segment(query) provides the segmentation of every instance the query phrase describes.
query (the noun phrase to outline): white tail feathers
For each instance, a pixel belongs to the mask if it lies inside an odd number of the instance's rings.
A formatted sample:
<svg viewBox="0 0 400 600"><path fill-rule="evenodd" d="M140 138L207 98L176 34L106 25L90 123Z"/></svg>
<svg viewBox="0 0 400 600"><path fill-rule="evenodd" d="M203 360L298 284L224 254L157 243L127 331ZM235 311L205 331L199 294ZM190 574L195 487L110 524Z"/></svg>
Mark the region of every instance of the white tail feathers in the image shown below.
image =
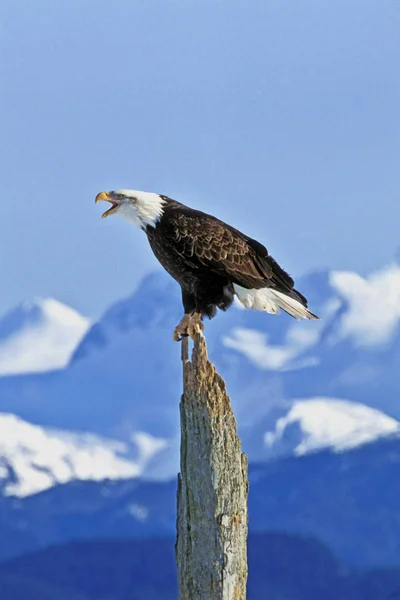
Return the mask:
<svg viewBox="0 0 400 600"><path fill-rule="evenodd" d="M282 293L278 291L272 290L272 292L277 298L277 303L279 307L295 318L300 319L318 319L318 317L310 311L305 306L295 299Z"/></svg>
<svg viewBox="0 0 400 600"><path fill-rule="evenodd" d="M283 293L270 288L254 289L247 289L234 283L234 290L240 302L247 308L251 308L255 310L265 311L269 313L275 314L279 313L281 309L297 319L318 319L318 317L312 313L301 303L297 300Z"/></svg>

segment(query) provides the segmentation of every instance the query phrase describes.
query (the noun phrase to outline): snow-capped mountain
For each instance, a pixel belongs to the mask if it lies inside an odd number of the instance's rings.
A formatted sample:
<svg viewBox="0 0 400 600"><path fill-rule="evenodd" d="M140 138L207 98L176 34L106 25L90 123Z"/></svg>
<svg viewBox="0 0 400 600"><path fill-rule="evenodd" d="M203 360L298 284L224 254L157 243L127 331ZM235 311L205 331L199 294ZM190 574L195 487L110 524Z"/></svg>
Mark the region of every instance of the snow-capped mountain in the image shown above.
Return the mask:
<svg viewBox="0 0 400 600"><path fill-rule="evenodd" d="M376 410L361 404L330 398L313 398L304 400L294 400L286 414L276 420L273 430L265 432L264 443L277 454L293 454L297 456L324 449L329 448L336 452L344 451L373 441L381 437L400 433L400 423L394 419Z"/></svg>
<svg viewBox="0 0 400 600"><path fill-rule="evenodd" d="M179 441L177 436L167 438L157 437L144 431L137 431L131 434L129 439L113 439L86 432L70 431L33 425L11 414L0 414L0 488L5 495L25 496L74 479L87 480L118 479L143 475L152 479L163 479L174 478L178 470ZM330 398L314 398L290 402L285 409L273 411L257 426L242 431L243 444L251 460L269 460L281 456L300 455L328 448L339 452L400 432L400 423L374 409L358 404Z"/></svg>
<svg viewBox="0 0 400 600"><path fill-rule="evenodd" d="M400 549L400 527L398 503L400 492L400 481L398 475L400 460L400 436L392 435L344 452L321 451L249 465L250 492L249 497L250 531L280 531L318 539L329 546L348 565L385 567L398 565ZM0 559L33 551L40 547L59 544L72 539L91 539L148 538L174 536L176 525L176 477L166 482L151 482L140 479L104 481L74 481L22 498L5 497L0 500ZM311 578L315 571L311 568Z"/></svg>
<svg viewBox="0 0 400 600"><path fill-rule="evenodd" d="M399 309L400 267L394 264L364 279L354 273L322 271L308 275L298 282L298 287L309 297L311 309L321 316L320 322L297 322L284 314L278 317L234 308L205 323L209 356L227 383L244 448L251 461L267 460L279 455L312 451L319 448L344 449L397 431L400 407L397 402L400 361ZM59 371L0 377L0 411L17 415L30 423L75 432L86 432L130 445L133 435L143 432L152 438L166 440L166 444L141 470L146 477L164 479L174 476L178 467L179 414L178 409L181 387L180 346L172 342L172 330L181 317L180 287L164 272L150 274L131 297L118 302L87 330L73 352L69 364ZM384 301L379 302L379 293L385 289Z"/></svg>
<svg viewBox="0 0 400 600"><path fill-rule="evenodd" d="M83 480L95 480L128 478L141 475L147 464L155 454L165 447L167 441L154 438L143 432L138 432L133 436L130 444L86 433L73 433L66 431L46 428L30 424L11 414L0 414L0 487L6 495L25 496L36 493L60 483L64 483L74 479Z"/></svg>
<svg viewBox="0 0 400 600"><path fill-rule="evenodd" d="M45 371L61 368L67 365L74 350L90 326L90 321L71 308L53 299L37 299L32 302L26 302L4 316L0 320L0 375Z"/></svg>

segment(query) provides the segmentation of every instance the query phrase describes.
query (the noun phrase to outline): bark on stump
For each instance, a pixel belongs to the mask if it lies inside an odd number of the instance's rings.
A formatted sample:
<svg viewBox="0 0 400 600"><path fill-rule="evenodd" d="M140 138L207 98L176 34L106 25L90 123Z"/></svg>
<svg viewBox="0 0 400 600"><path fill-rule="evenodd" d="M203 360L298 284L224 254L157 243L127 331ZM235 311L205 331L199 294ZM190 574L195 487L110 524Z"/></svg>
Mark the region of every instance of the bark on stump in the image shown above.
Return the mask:
<svg viewBox="0 0 400 600"><path fill-rule="evenodd" d="M184 389L180 405L181 425L181 472L178 476L178 503L176 553L179 593L180 600L245 600L247 575L247 524L248 520L247 501L248 494L247 457L241 452L241 444L236 432L236 424L224 382L208 359L205 340L201 334L196 334L191 362L188 361L188 342L186 337L182 342Z"/></svg>

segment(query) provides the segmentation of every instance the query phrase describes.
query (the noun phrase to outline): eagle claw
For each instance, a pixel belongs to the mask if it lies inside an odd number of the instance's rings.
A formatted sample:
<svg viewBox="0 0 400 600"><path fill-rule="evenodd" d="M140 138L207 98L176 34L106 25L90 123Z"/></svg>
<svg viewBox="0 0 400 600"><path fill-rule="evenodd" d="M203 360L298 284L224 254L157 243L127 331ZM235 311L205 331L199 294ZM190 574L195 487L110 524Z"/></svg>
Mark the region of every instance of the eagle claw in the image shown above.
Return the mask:
<svg viewBox="0 0 400 600"><path fill-rule="evenodd" d="M200 333L204 330L204 326L201 319L201 315L198 313L194 313L193 315L185 314L181 321L175 328L173 336L173 340L177 342L182 341L182 338L190 336L190 338L194 341L196 332L202 334Z"/></svg>
<svg viewBox="0 0 400 600"><path fill-rule="evenodd" d="M181 333L174 331L174 333L173 340L179 342L185 337L189 337L189 334L187 333Z"/></svg>
<svg viewBox="0 0 400 600"><path fill-rule="evenodd" d="M189 335L188 332L191 316L190 314L185 314L178 325L175 328L173 336L173 340L177 342L181 341L183 337L187 337Z"/></svg>
<svg viewBox="0 0 400 600"><path fill-rule="evenodd" d="M192 317L191 318L188 328L188 333L191 339L194 340L195 338L196 333L202 334L202 332L204 329L204 324L202 323L201 316L199 313L194 313Z"/></svg>

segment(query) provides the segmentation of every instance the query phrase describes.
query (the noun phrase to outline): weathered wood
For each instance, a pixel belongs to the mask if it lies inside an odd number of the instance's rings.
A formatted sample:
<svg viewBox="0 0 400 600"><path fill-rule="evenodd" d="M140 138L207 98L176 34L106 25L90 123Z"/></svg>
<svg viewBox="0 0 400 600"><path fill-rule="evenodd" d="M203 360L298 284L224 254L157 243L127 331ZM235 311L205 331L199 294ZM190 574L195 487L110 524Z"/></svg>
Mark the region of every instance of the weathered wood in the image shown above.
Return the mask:
<svg viewBox="0 0 400 600"><path fill-rule="evenodd" d="M247 458L241 451L241 444L236 432L236 424L224 382L208 359L205 340L199 332L194 342L191 363L188 359L187 338L182 341L182 351L184 390L180 405L181 425L181 472L178 478L178 503L176 557L178 572L179 600L245 600L247 575L247 499L248 495Z"/></svg>

